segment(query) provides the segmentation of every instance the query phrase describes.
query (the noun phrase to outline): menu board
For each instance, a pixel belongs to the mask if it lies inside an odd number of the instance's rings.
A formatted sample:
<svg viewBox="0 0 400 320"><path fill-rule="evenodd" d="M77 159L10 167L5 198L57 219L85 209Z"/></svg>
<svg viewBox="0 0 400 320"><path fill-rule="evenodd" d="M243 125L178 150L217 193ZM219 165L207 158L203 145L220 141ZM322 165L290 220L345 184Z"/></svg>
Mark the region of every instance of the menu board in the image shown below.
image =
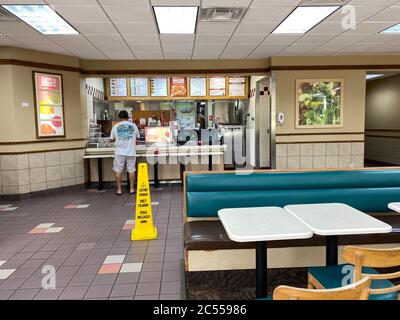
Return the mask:
<svg viewBox="0 0 400 320"><path fill-rule="evenodd" d="M113 97L125 97L128 95L127 88L127 83L126 78L110 78L110 96Z"/></svg>
<svg viewBox="0 0 400 320"><path fill-rule="evenodd" d="M244 77L229 77L229 96L239 97L240 96L244 96L245 94L245 88L246 78Z"/></svg>
<svg viewBox="0 0 400 320"><path fill-rule="evenodd" d="M167 78L165 77L154 77L156 78L151 78L150 82L151 92L151 96L154 97L164 97L168 96L168 91Z"/></svg>
<svg viewBox="0 0 400 320"><path fill-rule="evenodd" d="M224 77L209 77L209 95L212 96L225 96L226 94L226 78Z"/></svg>
<svg viewBox="0 0 400 320"><path fill-rule="evenodd" d="M170 80L170 93L171 97L186 97L187 95L187 81L186 77L171 77Z"/></svg>
<svg viewBox="0 0 400 320"><path fill-rule="evenodd" d="M134 97L147 97L148 95L148 79L146 78L130 78L130 95Z"/></svg>
<svg viewBox="0 0 400 320"><path fill-rule="evenodd" d="M195 97L202 97L206 96L206 83L207 79L204 77L191 77L190 80L190 96Z"/></svg>
<svg viewBox="0 0 400 320"><path fill-rule="evenodd" d="M37 137L54 137L58 136L65 137L63 104L62 81L62 75L34 72L35 92L35 107L37 126Z"/></svg>

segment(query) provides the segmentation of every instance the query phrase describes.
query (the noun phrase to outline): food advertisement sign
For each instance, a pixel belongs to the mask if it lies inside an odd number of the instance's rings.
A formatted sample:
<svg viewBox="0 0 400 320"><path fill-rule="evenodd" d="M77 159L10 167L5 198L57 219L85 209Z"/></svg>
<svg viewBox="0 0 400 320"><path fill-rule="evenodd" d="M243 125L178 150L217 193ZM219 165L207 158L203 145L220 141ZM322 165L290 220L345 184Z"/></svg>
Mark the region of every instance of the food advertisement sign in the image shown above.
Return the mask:
<svg viewBox="0 0 400 320"><path fill-rule="evenodd" d="M187 95L187 81L185 77L171 77L170 80L171 96L174 97L186 97Z"/></svg>
<svg viewBox="0 0 400 320"><path fill-rule="evenodd" d="M168 144L172 141L172 137L171 132L169 127L146 127L145 130L145 139L146 143L164 144Z"/></svg>
<svg viewBox="0 0 400 320"><path fill-rule="evenodd" d="M56 74L49 74L34 72L35 98L35 107L37 127L37 135L39 138L52 137L65 137L64 120L63 100L62 83L62 75Z"/></svg>

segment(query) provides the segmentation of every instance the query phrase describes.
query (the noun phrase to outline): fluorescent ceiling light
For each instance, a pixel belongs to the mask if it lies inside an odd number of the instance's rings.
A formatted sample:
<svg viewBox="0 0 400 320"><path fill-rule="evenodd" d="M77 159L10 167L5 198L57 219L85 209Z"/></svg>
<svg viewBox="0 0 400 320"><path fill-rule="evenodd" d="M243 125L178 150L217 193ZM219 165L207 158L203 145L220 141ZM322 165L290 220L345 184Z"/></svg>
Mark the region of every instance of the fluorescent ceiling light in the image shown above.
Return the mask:
<svg viewBox="0 0 400 320"><path fill-rule="evenodd" d="M338 9L341 6L305 6L303 7L298 7L273 31L274 34L302 34L308 31Z"/></svg>
<svg viewBox="0 0 400 320"><path fill-rule="evenodd" d="M384 76L384 74L367 74L366 77L367 80L369 80L377 78Z"/></svg>
<svg viewBox="0 0 400 320"><path fill-rule="evenodd" d="M41 33L46 35L53 34L78 34L78 32L73 28L62 18L53 10L47 5L2 5L2 7Z"/></svg>
<svg viewBox="0 0 400 320"><path fill-rule="evenodd" d="M381 32L382 33L400 33L400 24L398 24L396 25L391 27Z"/></svg>
<svg viewBox="0 0 400 320"><path fill-rule="evenodd" d="M155 16L157 21L159 32L162 34L194 34L196 26L198 7L159 7L155 6L154 8Z"/></svg>

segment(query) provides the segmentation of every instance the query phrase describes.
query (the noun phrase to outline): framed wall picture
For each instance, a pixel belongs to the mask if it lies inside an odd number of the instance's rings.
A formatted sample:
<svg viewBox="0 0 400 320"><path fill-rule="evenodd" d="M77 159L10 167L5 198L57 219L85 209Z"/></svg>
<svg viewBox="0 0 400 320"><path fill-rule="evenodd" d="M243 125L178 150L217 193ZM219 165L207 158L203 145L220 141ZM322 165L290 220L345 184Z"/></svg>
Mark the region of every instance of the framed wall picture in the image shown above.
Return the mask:
<svg viewBox="0 0 400 320"><path fill-rule="evenodd" d="M33 71L35 102L35 114L37 133L37 138L58 137L65 137L64 111L63 96L63 88L62 75L60 74L44 73Z"/></svg>
<svg viewBox="0 0 400 320"><path fill-rule="evenodd" d="M301 79L296 81L296 128L343 128L344 80L343 79Z"/></svg>

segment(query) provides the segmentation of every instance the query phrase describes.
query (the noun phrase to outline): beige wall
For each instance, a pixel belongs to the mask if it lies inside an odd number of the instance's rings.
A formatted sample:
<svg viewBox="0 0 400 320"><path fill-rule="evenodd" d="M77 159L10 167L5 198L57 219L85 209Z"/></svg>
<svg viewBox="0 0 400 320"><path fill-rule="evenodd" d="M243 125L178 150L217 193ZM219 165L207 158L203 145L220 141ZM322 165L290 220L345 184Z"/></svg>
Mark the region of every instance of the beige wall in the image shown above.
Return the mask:
<svg viewBox="0 0 400 320"><path fill-rule="evenodd" d="M319 134L330 133L352 132L357 133L364 132L365 104L365 71L327 70L322 71L277 71L276 74L277 113L282 112L285 114L285 122L283 126L277 125L277 134L290 134L315 133ZM344 79L344 93L343 128L315 129L295 129L296 113L296 79Z"/></svg>
<svg viewBox="0 0 400 320"><path fill-rule="evenodd" d="M373 160L398 165L400 164L400 75L391 77L379 79L367 82L366 115L366 159Z"/></svg>
<svg viewBox="0 0 400 320"><path fill-rule="evenodd" d="M15 125L14 127L15 119L13 110L14 102L14 98L12 93L13 89L12 76L12 66L8 65L0 65L0 98L1 96L0 105L0 142L7 141L12 141L14 138Z"/></svg>

